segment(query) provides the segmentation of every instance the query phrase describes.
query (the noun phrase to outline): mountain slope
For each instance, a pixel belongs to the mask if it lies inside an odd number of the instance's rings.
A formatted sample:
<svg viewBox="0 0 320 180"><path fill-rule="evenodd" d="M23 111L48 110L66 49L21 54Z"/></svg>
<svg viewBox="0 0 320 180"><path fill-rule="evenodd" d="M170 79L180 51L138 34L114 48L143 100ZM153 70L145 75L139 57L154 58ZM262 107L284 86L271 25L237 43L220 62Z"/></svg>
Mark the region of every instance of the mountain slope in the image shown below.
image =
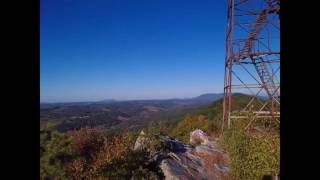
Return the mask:
<svg viewBox="0 0 320 180"><path fill-rule="evenodd" d="M191 99L198 101L201 101L212 102L217 100L223 97L223 93L206 93L208 94L203 94L197 97Z"/></svg>
<svg viewBox="0 0 320 180"><path fill-rule="evenodd" d="M188 113L182 121L178 122L176 126L172 129L167 131L170 131L170 135L186 143L189 139L189 133L196 129L201 129L208 133L217 134L221 129L222 118L223 110L223 100L222 98L208 105L204 105L200 107L194 109ZM247 95L243 94L237 93L232 96L233 110L238 110L244 108L248 103L251 100L252 96Z"/></svg>

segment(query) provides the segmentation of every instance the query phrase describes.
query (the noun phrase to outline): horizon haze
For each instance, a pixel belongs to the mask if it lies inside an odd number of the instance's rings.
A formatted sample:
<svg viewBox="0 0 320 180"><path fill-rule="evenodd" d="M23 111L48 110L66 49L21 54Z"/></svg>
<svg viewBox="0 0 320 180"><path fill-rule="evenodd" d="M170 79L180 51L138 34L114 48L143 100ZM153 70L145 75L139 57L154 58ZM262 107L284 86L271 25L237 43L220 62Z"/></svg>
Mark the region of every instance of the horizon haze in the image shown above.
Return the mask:
<svg viewBox="0 0 320 180"><path fill-rule="evenodd" d="M157 100L161 101L162 100L174 100L176 99L181 100L185 100L197 98L201 96L212 96L223 95L223 93L204 93L194 96L184 97L176 98L178 97L160 98L152 98L146 99L148 98L134 99L122 99L108 98L104 98L97 100L91 101L93 100L85 101L49 101L40 101L40 104L52 104L69 103L84 103L97 102L112 101L116 102L127 101L142 101Z"/></svg>

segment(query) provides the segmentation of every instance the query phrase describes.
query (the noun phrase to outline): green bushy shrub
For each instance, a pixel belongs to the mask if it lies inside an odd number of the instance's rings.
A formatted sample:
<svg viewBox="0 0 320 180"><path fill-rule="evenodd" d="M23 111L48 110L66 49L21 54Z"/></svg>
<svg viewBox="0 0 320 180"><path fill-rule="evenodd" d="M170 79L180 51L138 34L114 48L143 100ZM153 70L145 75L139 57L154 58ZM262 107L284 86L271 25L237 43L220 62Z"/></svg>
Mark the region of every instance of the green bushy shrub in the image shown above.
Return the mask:
<svg viewBox="0 0 320 180"><path fill-rule="evenodd" d="M229 130L225 132L222 142L223 147L227 150L231 158L232 176L236 179L244 179L251 180L261 179L265 175L270 175L274 176L279 174L280 166L280 139L278 133L272 133L265 131L259 131L251 132L245 130L248 120L242 121L235 121Z"/></svg>
<svg viewBox="0 0 320 180"><path fill-rule="evenodd" d="M203 130L203 131L208 133L213 131L213 126L212 121L209 120L205 117L207 116L199 115L193 115L189 113L190 114L187 114L184 120L178 123L178 124L172 131L170 135L175 138L185 143L189 143L190 137L190 132L195 131L193 130L199 129Z"/></svg>
<svg viewBox="0 0 320 180"><path fill-rule="evenodd" d="M61 134L57 132L53 131L51 127L47 129L40 130L40 179L67 179L67 175L64 169L65 164L72 158L71 147L72 141L70 138L66 138Z"/></svg>

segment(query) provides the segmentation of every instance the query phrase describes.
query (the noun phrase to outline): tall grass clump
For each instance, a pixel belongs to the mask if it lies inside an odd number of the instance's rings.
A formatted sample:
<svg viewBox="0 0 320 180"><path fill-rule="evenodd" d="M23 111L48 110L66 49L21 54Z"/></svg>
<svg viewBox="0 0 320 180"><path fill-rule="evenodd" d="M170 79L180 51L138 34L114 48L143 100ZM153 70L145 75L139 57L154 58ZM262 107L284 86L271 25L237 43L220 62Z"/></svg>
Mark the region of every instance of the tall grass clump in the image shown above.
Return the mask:
<svg viewBox="0 0 320 180"><path fill-rule="evenodd" d="M222 141L222 145L229 154L231 159L232 175L234 179L240 179L253 180L262 179L263 176L275 176L279 174L280 168L280 142L279 133L273 131L263 130L259 130L247 129L245 128L250 120L250 118L245 120L235 120L232 125L230 129L225 132Z"/></svg>

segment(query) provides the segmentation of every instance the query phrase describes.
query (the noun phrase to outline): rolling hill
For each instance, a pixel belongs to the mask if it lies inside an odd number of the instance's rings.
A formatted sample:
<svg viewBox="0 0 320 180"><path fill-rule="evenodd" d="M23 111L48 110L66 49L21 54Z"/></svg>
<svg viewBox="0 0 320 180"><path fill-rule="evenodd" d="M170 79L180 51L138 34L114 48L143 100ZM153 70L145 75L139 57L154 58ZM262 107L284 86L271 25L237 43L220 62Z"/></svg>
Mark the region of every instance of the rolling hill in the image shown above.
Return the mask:
<svg viewBox="0 0 320 180"><path fill-rule="evenodd" d="M171 120L180 120L189 111L204 105L207 105L224 96L222 94L205 94L197 97L184 99L149 100L136 100L126 101L106 100L94 102L57 103L40 103L40 124L42 128L49 123L55 125L56 129L62 132L65 132L71 130L78 129L85 126L95 127L103 129L124 129L129 128L138 129L146 126L150 121Z"/></svg>

